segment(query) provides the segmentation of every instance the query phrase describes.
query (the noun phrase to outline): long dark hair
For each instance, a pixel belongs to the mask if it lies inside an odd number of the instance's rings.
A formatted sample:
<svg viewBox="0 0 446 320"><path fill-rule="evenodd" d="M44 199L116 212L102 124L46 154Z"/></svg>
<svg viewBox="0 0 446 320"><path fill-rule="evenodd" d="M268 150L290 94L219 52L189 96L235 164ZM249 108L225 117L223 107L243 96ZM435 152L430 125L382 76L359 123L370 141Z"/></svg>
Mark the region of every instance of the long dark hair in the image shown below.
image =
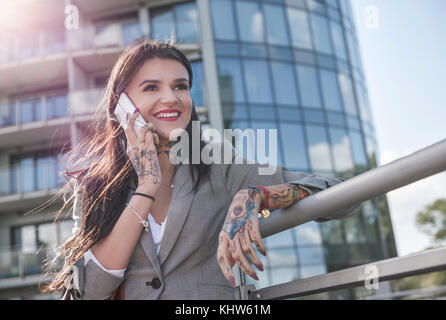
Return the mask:
<svg viewBox="0 0 446 320"><path fill-rule="evenodd" d="M64 194L64 204L55 217L56 224L64 208L73 203L75 191L81 195L79 204L82 214L78 232L60 246L52 262L48 259L47 272L53 280L40 290L45 293L60 291L72 265L84 255L90 248L103 239L110 233L125 207L128 189L132 180L137 185L137 175L126 153L127 140L124 131L118 122L114 121L114 111L121 93L126 89L132 78L146 61L153 58L174 59L182 63L189 73L189 88L192 88L193 73L190 63L183 53L171 44L155 40L142 40L124 50L115 65L107 82L103 97L88 128L85 138L76 146L65 155L65 169L63 173L67 181L56 196ZM210 166L203 163L192 164L192 153L189 152L189 164L179 164L188 166L194 185L192 190L197 191L201 181L205 178L209 178ZM199 121L194 104L192 108L191 118L186 129L189 135L189 145L192 145L192 121ZM200 128L200 152L206 144L201 138L201 125Z"/></svg>

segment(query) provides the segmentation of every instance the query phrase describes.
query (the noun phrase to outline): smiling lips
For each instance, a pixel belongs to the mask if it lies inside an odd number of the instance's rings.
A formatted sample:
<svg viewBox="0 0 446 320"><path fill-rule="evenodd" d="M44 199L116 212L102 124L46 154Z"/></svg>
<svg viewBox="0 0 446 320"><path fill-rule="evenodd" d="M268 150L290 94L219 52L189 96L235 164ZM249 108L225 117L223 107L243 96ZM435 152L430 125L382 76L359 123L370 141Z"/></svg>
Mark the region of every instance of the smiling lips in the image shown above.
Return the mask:
<svg viewBox="0 0 446 320"><path fill-rule="evenodd" d="M174 121L178 120L181 116L182 113L179 110L175 109L165 109L161 111L160 111L153 115L159 120L166 121Z"/></svg>

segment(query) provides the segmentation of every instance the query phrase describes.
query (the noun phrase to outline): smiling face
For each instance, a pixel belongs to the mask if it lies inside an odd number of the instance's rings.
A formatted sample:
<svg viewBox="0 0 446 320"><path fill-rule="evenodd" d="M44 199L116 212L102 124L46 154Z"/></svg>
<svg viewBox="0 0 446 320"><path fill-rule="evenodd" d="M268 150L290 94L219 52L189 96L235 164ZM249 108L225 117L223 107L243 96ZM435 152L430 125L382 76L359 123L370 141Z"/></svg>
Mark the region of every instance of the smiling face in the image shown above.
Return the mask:
<svg viewBox="0 0 446 320"><path fill-rule="evenodd" d="M167 59L153 58L146 61L132 79L125 91L135 105L139 110L142 116L147 123L151 122L155 125L160 139L160 144L163 145L168 142L170 132L175 129L185 129L191 118L192 106L192 100L189 89L189 76L186 68L178 61L174 59Z"/></svg>

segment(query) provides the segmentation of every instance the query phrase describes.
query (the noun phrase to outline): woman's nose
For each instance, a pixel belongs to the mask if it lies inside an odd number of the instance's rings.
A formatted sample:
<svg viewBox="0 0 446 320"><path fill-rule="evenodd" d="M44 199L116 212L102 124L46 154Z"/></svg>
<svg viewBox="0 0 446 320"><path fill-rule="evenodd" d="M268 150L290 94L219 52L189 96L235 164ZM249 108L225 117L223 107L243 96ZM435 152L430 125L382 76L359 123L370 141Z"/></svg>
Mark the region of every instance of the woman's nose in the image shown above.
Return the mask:
<svg viewBox="0 0 446 320"><path fill-rule="evenodd" d="M175 103L178 99L174 92L169 88L164 90L163 90L161 98L161 103L166 104L170 104Z"/></svg>

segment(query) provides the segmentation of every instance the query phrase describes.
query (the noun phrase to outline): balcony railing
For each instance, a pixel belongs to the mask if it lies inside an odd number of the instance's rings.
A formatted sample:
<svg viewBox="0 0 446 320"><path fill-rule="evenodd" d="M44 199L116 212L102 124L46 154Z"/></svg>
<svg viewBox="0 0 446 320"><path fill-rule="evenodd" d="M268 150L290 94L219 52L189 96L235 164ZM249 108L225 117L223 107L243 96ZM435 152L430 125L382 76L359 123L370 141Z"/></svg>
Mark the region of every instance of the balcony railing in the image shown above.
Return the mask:
<svg viewBox="0 0 446 320"><path fill-rule="evenodd" d="M54 94L52 95L44 95L25 99L15 100L0 104L0 128L3 127L12 126L34 122L51 120L52 119L67 117L68 107L68 100L66 94Z"/></svg>
<svg viewBox="0 0 446 320"><path fill-rule="evenodd" d="M37 250L27 250L25 251L20 248L16 249L12 248L5 249L0 249L0 279L19 277L23 278L24 276L34 275L42 273L42 266L47 256L48 251L43 249Z"/></svg>
<svg viewBox="0 0 446 320"><path fill-rule="evenodd" d="M64 52L66 50L65 35L65 28L61 27L60 29L56 30L43 32L43 31L28 35L17 35L6 37L2 39L2 46L0 46L0 64L9 62L18 61L40 56Z"/></svg>
<svg viewBox="0 0 446 320"><path fill-rule="evenodd" d="M57 161L56 157L44 157L46 158L28 159L21 160L21 165L10 167L0 167L0 196L38 191L49 190L61 186L63 182L62 178L59 174L63 169L61 161Z"/></svg>
<svg viewBox="0 0 446 320"><path fill-rule="evenodd" d="M260 231L263 238L307 222L320 218L341 219L357 204L422 179L446 170L446 139L407 156L354 177L340 184L334 186L302 200L287 209L282 209L275 212L267 219L260 219ZM437 270L446 270L446 248L426 251L418 254L378 261L363 266L359 266L323 275L301 279L282 284L256 290L253 285L245 285L244 274L241 274L241 282L238 293L238 299L279 299L303 296L338 289L353 287L364 283L368 265L373 265L376 271L380 281L401 278L405 276L425 273Z"/></svg>

